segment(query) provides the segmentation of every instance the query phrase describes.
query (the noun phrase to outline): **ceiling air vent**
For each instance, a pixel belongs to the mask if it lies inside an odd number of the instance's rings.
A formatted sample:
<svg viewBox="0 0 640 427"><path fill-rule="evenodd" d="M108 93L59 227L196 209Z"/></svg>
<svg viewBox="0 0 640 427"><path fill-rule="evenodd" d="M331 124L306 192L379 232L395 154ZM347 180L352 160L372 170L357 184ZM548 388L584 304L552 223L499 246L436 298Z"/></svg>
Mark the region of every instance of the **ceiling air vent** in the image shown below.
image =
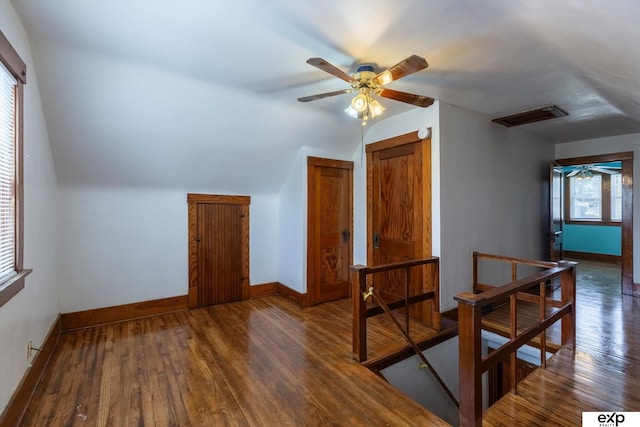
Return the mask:
<svg viewBox="0 0 640 427"><path fill-rule="evenodd" d="M493 119L492 122L494 122L509 127L517 126L565 116L569 114L555 105L549 105L547 106L539 107L514 114Z"/></svg>

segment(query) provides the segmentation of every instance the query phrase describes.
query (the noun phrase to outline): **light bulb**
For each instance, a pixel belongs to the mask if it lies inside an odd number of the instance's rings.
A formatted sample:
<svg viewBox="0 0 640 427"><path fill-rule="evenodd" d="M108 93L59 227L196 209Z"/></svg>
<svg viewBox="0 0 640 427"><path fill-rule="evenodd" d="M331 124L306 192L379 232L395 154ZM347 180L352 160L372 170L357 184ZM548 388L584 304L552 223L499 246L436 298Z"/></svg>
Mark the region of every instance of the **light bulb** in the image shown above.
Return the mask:
<svg viewBox="0 0 640 427"><path fill-rule="evenodd" d="M351 103L351 107L355 110L359 112L362 112L367 109L368 105L366 96L362 93L360 93L352 99Z"/></svg>
<svg viewBox="0 0 640 427"><path fill-rule="evenodd" d="M380 115L385 109L377 100L373 99L369 102L369 110L372 118Z"/></svg>
<svg viewBox="0 0 640 427"><path fill-rule="evenodd" d="M351 105L348 105L344 110L346 114L353 118L359 118L359 112L354 109Z"/></svg>

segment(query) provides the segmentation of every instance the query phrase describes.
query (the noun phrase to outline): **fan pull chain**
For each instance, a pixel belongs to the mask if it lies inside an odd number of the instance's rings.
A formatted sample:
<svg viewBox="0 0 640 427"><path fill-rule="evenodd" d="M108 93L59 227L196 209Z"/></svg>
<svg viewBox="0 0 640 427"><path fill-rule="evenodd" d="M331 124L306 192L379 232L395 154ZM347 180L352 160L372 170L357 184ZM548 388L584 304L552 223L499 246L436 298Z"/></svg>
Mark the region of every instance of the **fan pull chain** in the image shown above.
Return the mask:
<svg viewBox="0 0 640 427"><path fill-rule="evenodd" d="M364 148L364 126L362 126L361 129L361 167L365 167L364 166L363 162L365 149Z"/></svg>

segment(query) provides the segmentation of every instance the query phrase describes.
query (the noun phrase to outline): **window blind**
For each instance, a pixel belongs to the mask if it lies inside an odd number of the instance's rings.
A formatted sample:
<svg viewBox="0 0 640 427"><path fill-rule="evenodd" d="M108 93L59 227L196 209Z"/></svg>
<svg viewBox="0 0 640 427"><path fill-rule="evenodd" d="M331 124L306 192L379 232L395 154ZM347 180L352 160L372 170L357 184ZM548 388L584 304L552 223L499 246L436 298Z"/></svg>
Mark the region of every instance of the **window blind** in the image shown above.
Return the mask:
<svg viewBox="0 0 640 427"><path fill-rule="evenodd" d="M0 283L16 273L15 266L16 229L15 205L16 203L15 156L16 130L16 91L17 81L7 69L0 62Z"/></svg>

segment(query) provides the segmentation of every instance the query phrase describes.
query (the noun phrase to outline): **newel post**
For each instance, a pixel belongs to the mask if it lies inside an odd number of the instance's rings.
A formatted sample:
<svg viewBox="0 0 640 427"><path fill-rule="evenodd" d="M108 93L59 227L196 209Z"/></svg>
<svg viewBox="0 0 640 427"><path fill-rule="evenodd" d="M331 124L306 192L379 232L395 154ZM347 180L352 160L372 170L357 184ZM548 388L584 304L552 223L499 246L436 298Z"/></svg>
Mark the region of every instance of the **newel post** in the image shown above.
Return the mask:
<svg viewBox="0 0 640 427"><path fill-rule="evenodd" d="M482 426L482 393L481 364L482 358L481 335L481 310L473 304L473 293L461 293L454 298L458 300L459 352L459 425L463 427Z"/></svg>
<svg viewBox="0 0 640 427"><path fill-rule="evenodd" d="M363 298L363 293L366 292L366 275L365 271L367 267L360 265L350 266L350 280L352 288L353 315L352 332L352 343L353 359L359 362L363 362L367 359L367 354L366 335L367 337L366 313L367 305Z"/></svg>

